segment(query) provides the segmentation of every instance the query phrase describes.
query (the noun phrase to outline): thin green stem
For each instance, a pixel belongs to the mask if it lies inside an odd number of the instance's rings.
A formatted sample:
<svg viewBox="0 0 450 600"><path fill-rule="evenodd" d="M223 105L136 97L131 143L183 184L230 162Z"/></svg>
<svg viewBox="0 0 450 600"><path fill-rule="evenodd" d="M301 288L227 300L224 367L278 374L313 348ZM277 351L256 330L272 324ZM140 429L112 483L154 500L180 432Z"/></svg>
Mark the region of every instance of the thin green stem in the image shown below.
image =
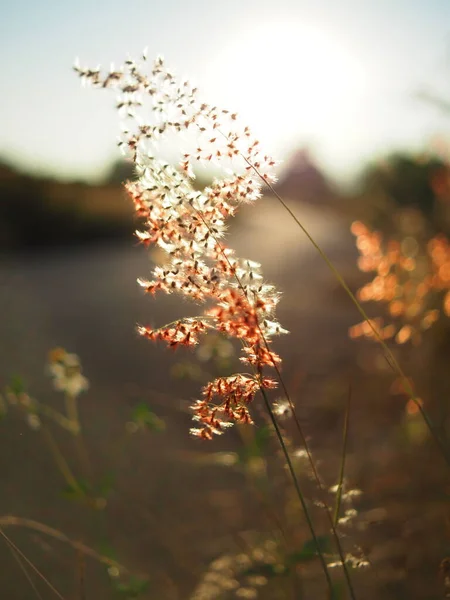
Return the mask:
<svg viewBox="0 0 450 600"><path fill-rule="evenodd" d="M65 396L65 402L67 417L73 425L73 429L75 434L79 434L81 429L79 419L77 399L74 395L67 393Z"/></svg>
<svg viewBox="0 0 450 600"><path fill-rule="evenodd" d="M334 527L337 527L338 522L341 503L344 478L346 457L349 426L350 405L351 401L351 387L349 387L349 391L347 401L344 424L343 435L343 443L339 477L336 499L335 511L334 516Z"/></svg>
<svg viewBox="0 0 450 600"><path fill-rule="evenodd" d="M307 441L295 412L295 408L293 404L277 364L273 360L273 365L289 403L306 452L315 478L323 497L325 497L324 490L315 466ZM325 500L324 505L339 554L352 600L356 599L339 537L335 527L331 512ZM231 263L220 242L217 238L207 222L204 218L202 212L193 206L193 210L201 220L216 243L224 259L232 269ZM263 182L266 183L286 208L290 211L283 201L270 184L248 160L242 155L247 164L252 167ZM267 349L270 353L270 348L262 330L258 318L257 321L257 327ZM248 295L238 275L234 271L234 277L244 296ZM305 231L312 243L316 245L312 237ZM273 419L274 417L269 404L269 409ZM226 137L222 132L219 133ZM292 216L295 217L292 212Z"/></svg>
<svg viewBox="0 0 450 600"><path fill-rule="evenodd" d="M357 600L350 575L349 568L346 562L343 549L330 508L328 505L325 490L315 464L309 445L302 427L297 416L294 405L280 372L277 363L272 363L275 369L282 388L291 410L295 425L300 436L301 442L305 450L312 472L320 493L324 508L336 546L343 570L349 592L352 600ZM263 338L268 349L267 341Z"/></svg>
<svg viewBox="0 0 450 600"><path fill-rule="evenodd" d="M317 251L332 272L334 276L347 294L363 318L369 326L375 337L383 349L386 360L391 367L399 376L402 380L405 390L417 407L423 419L449 467L450 467L450 456L433 423L418 399L409 380L394 355L373 324L366 312L349 287L345 280L326 253L314 239L305 227L270 183L248 159L244 155L244 159L262 181L267 185L271 192L277 199L299 227Z"/></svg>
<svg viewBox="0 0 450 600"><path fill-rule="evenodd" d="M79 414L77 396L67 393L65 396L65 401L67 416L73 425L73 432L75 436L75 445L81 467L87 480L91 483L93 479L91 466L88 452L84 443L82 435L81 424L79 418Z"/></svg>
<svg viewBox="0 0 450 600"><path fill-rule="evenodd" d="M273 521L277 529L279 530L285 544L288 548L287 536L284 527L270 503L270 481L267 472L267 464L264 460L264 482L260 480L259 474L252 473L246 464L245 473L253 489L254 494L260 503L263 509L266 513L268 519ZM239 426L238 430L243 446L251 444L252 440L249 440L245 430Z"/></svg>
<svg viewBox="0 0 450 600"><path fill-rule="evenodd" d="M60 531L37 521L25 518L17 517L10 514L5 516L0 516L0 532L4 535L1 528L5 527L16 526L27 528L58 540L63 543L67 544L76 550L93 559L107 566L114 567L125 573L129 573L129 570L116 561L95 551L81 542L72 540Z"/></svg>
<svg viewBox="0 0 450 600"><path fill-rule="evenodd" d="M11 554L17 563L20 569L24 575L33 591L35 595L39 600L43 600L43 599L31 577L22 561L21 557L13 547L8 543L8 546L10 550Z"/></svg>
<svg viewBox="0 0 450 600"><path fill-rule="evenodd" d="M36 407L38 412L48 417L65 429L72 433L74 432L73 427L72 421L62 414L50 407L37 401L36 402Z"/></svg>
<svg viewBox="0 0 450 600"><path fill-rule="evenodd" d="M25 555L12 541L3 531L0 526L0 535L6 542L10 548L14 550L17 554L47 585L60 600L65 600L64 598L58 591L50 582L39 570Z"/></svg>
<svg viewBox="0 0 450 600"><path fill-rule="evenodd" d="M314 527L304 496L302 492L288 451L268 398L265 389L260 387L264 402L284 455L296 492L302 507L307 523L309 529L327 582L331 598L334 594L333 583L330 576L328 567L318 540Z"/></svg>
<svg viewBox="0 0 450 600"><path fill-rule="evenodd" d="M42 427L42 431L45 439L49 447L56 464L63 477L66 482L72 489L76 490L84 495L84 492L81 488L77 480L49 430L46 427Z"/></svg>
<svg viewBox="0 0 450 600"><path fill-rule="evenodd" d="M277 363L273 360L273 364L279 380L289 404L299 433L316 481L322 496L324 506L342 565L346 581L350 594L352 600L356 600L356 598L350 576L349 570L345 561L345 557L338 533L335 526L331 511L326 501L325 493L304 433L295 411L295 408L283 379ZM207 228L217 245L224 259L231 268L232 266L220 242L211 230L200 211L193 207L194 210ZM258 318L257 320L257 327L266 348L270 354L270 348L267 340L262 330ZM233 273L239 287L245 296L247 296L246 291L238 275ZM259 173L257 174L265 181Z"/></svg>

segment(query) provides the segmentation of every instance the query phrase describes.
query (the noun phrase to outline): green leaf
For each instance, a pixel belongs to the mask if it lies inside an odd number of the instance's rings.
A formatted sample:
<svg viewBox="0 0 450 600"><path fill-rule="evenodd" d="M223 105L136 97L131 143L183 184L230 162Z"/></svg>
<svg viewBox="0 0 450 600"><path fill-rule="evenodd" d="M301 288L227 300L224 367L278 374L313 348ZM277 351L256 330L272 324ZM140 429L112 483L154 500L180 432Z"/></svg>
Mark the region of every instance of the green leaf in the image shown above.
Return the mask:
<svg viewBox="0 0 450 600"><path fill-rule="evenodd" d="M98 485L97 490L98 494L103 497L107 497L111 492L113 488L116 481L116 473L112 471L109 471L103 475Z"/></svg>
<svg viewBox="0 0 450 600"><path fill-rule="evenodd" d="M117 554L115 550L108 542L104 541L103 541L99 543L97 547L100 555L102 555L108 558L113 561L117 561Z"/></svg>
<svg viewBox="0 0 450 600"><path fill-rule="evenodd" d="M346 408L343 432L343 440L339 478L336 496L336 502L334 512L334 526L337 527L340 512L344 479L347 450L349 427L349 423L351 400L351 396L352 390L350 385L349 387Z"/></svg>
<svg viewBox="0 0 450 600"><path fill-rule="evenodd" d="M76 485L68 484L63 488L61 492L62 496L70 500L80 501L84 501L88 495L90 490L89 483L81 479L76 481Z"/></svg>
<svg viewBox="0 0 450 600"><path fill-rule="evenodd" d="M346 585L344 581L337 581L333 583L333 584L331 592L331 600L342 600L346 598L346 592L345 594L346 586Z"/></svg>
<svg viewBox="0 0 450 600"><path fill-rule="evenodd" d="M331 549L330 538L324 535L325 536L318 536L315 541L313 538L305 542L301 550L288 554L287 561L290 566L293 566L299 563L308 562L317 557L319 553L329 553ZM319 552L318 550L317 546L319 547Z"/></svg>
<svg viewBox="0 0 450 600"><path fill-rule="evenodd" d="M289 571L289 567L285 565L279 564L262 563L254 565L243 572L243 575L246 576L258 575L263 576L269 579L282 576L287 575Z"/></svg>
<svg viewBox="0 0 450 600"><path fill-rule="evenodd" d="M162 433L165 429L165 425L164 421L152 412L145 403L141 403L134 409L132 415L132 419L138 426L149 429L149 430L158 433Z"/></svg>
<svg viewBox="0 0 450 600"><path fill-rule="evenodd" d="M140 579L134 576L130 576L129 580L127 582L115 583L114 586L115 589L121 597L128 599L138 598L142 593L146 591L149 585L149 581L145 579Z"/></svg>
<svg viewBox="0 0 450 600"><path fill-rule="evenodd" d="M271 426L265 425L260 427L255 430L255 437L254 441L255 445L255 449L258 453L259 456L265 451L272 436L273 432Z"/></svg>
<svg viewBox="0 0 450 600"><path fill-rule="evenodd" d="M246 463L253 458L256 458L264 456L272 436L272 428L268 425L264 425L258 428L256 427L253 439L242 448L238 453L240 462L242 463Z"/></svg>
<svg viewBox="0 0 450 600"><path fill-rule="evenodd" d="M11 380L9 386L10 390L16 395L20 394L24 392L25 392L25 380L19 375L16 374L11 377Z"/></svg>
<svg viewBox="0 0 450 600"><path fill-rule="evenodd" d="M182 361L184 362L179 362L174 365L171 370L171 375L177 379L186 379L194 381L201 381L203 377L203 372L200 366L196 363L188 361Z"/></svg>

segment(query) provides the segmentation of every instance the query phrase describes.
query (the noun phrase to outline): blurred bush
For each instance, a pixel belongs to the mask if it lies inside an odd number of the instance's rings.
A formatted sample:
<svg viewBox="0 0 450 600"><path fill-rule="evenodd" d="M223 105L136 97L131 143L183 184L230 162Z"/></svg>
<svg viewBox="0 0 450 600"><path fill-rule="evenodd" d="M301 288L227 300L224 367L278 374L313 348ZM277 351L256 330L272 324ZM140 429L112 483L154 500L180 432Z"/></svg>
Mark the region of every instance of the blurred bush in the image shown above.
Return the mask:
<svg viewBox="0 0 450 600"><path fill-rule="evenodd" d="M416 215L416 220L420 220L422 229L432 235L438 233L450 234L449 208L450 204L450 168L441 157L430 154L418 154L396 153L366 167L358 181L356 193L348 197L346 204L353 216L363 221L371 227L389 234L395 234L404 215Z"/></svg>
<svg viewBox="0 0 450 600"><path fill-rule="evenodd" d="M0 164L0 249L4 252L30 248L42 248L117 238L130 235L134 228L131 208L120 185L114 183L94 186L79 182L67 183L21 174L6 164Z"/></svg>
<svg viewBox="0 0 450 600"><path fill-rule="evenodd" d="M132 206L123 187L125 181L134 177L134 166L128 162L121 160L113 164L104 182L98 185L92 185L82 182L72 182L66 183L51 179L22 174L9 165L0 162L0 250L4 252L30 248L43 248L125 238L130 239L136 227ZM201 189L210 183L212 179L203 173L196 179L196 188Z"/></svg>
<svg viewBox="0 0 450 600"><path fill-rule="evenodd" d="M393 338L400 344L412 341L417 347L423 339L422 332L432 327L432 334L426 334L433 350L434 358L450 347L450 234L450 167L442 157L430 153L417 155L398 153L366 168L359 182L359 192L349 199L350 214L357 219L352 226L360 256L358 264L361 271L374 273L373 279L362 286L358 292L359 300L386 303L384 308L378 307L377 326L385 339ZM351 329L350 334L354 337L361 335L373 335L362 322Z"/></svg>

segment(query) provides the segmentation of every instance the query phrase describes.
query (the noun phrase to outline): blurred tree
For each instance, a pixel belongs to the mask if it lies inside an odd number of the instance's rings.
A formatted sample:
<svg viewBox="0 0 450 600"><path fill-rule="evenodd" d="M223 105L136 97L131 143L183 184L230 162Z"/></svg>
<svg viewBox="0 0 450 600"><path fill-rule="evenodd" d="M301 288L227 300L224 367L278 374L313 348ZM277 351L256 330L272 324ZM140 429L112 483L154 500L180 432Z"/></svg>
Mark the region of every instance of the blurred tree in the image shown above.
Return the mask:
<svg viewBox="0 0 450 600"><path fill-rule="evenodd" d="M100 203L105 195L111 193L111 189L100 186L89 186L83 183L70 184L23 174L6 164L0 162L0 250L14 250L32 247L47 247L119 238L125 235L130 235L133 227L130 219L123 219L121 215L108 215L105 211L96 213L91 205ZM88 190L90 191L89 202L82 202Z"/></svg>
<svg viewBox="0 0 450 600"><path fill-rule="evenodd" d="M14 248L26 246L45 246L48 240L63 234L60 227L62 216L55 211L49 211L45 201L42 184L40 180L20 174L13 169L3 164L0 169L0 248Z"/></svg>
<svg viewBox="0 0 450 600"><path fill-rule="evenodd" d="M358 201L360 206L358 212L360 218L374 227L385 230L390 230L393 218L398 211L406 209L414 211L423 218L432 233L441 232L448 233L446 224L447 220L442 218L443 211L448 212L447 208L442 201L444 194L437 194L439 185L443 192L443 183L447 177L448 167L442 158L431 155L417 155L397 153L389 156L382 161L369 165L362 174L359 183Z"/></svg>
<svg viewBox="0 0 450 600"><path fill-rule="evenodd" d="M367 168L362 179L362 184L365 191L369 193L382 191L400 207L414 207L419 209L426 217L432 214L436 198L431 183L434 172L445 167L442 160L436 157L417 157L401 154L393 154L381 164L373 165Z"/></svg>
<svg viewBox="0 0 450 600"><path fill-rule="evenodd" d="M316 163L310 152L307 149L303 148L294 152L288 161L284 170L276 186L278 193L292 200L297 200L303 202L309 202L315 204L326 204L332 201L335 197L331 184Z"/></svg>
<svg viewBox="0 0 450 600"><path fill-rule="evenodd" d="M114 184L120 185L127 181L135 178L134 162L124 159L117 159L112 165L108 174L105 179L105 183Z"/></svg>

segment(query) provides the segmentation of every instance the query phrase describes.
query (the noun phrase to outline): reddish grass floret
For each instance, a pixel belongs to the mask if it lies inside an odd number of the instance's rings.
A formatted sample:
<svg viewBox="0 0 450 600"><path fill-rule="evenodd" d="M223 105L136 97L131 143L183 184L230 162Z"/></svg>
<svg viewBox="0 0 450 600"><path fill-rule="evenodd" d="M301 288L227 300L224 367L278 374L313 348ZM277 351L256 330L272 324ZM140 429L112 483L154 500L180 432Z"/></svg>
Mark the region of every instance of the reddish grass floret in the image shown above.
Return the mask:
<svg viewBox="0 0 450 600"><path fill-rule="evenodd" d="M276 387L276 382L262 375L264 367L277 367L282 359L270 349L270 337L286 332L273 318L279 295L273 286L264 283L259 263L237 258L232 250L223 244L226 219L235 215L241 204L255 201L260 197L262 181L275 182L274 160L260 151L258 140L254 138L249 128L240 126L237 115L199 101L197 90L186 81L179 82L165 67L162 59L158 58L149 66L144 55L141 62L127 60L123 68L102 74L99 69L74 68L81 78L96 87L116 89L119 94L117 108L128 120L119 144L134 162L138 179L126 183L125 187L134 205L136 214L144 225L136 234L139 241L146 246L156 244L167 253L167 261L155 268L152 280L138 279L139 283L147 293L176 293L206 305L202 317L181 319L158 329L139 326L137 332L151 340L163 340L171 347L196 345L204 334L211 329L240 340L243 347L242 361L252 367L254 373L216 379L203 389L203 398L192 405L194 419L200 424L190 432L203 439L210 439L234 423L252 423L249 407L260 389ZM175 166L155 157L160 141L182 132L194 139L194 148L181 151L179 163ZM195 190L192 183L196 163L212 164L223 169L224 175L202 191Z"/></svg>
<svg viewBox="0 0 450 600"><path fill-rule="evenodd" d="M401 344L411 341L415 344L420 343L422 332L428 329L438 320L440 311L437 307L436 294L444 293L442 305L445 314L450 317L450 243L444 235L434 236L420 255L418 245L413 257L407 252L401 242L391 239L384 243L380 233L371 231L359 221L352 224L352 232L356 237L356 242L360 255L358 265L361 271L375 273L374 278L357 291L358 299L364 302L369 301L386 302L389 315L394 321L386 324L381 317L370 321L382 339L394 338L397 343ZM367 322L362 322L350 328L350 336L355 338L361 336L375 338L375 334Z"/></svg>

